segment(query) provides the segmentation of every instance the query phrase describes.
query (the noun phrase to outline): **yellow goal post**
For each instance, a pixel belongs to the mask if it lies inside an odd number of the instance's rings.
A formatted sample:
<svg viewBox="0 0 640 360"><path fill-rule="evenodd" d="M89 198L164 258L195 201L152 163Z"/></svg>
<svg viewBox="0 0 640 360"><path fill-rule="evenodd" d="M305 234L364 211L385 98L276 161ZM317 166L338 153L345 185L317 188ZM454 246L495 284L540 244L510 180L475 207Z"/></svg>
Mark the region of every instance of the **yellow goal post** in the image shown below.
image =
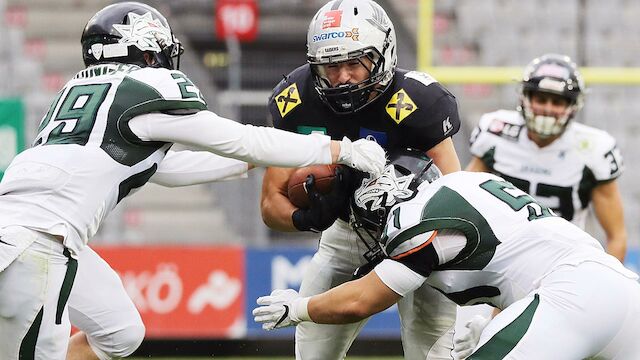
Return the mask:
<svg viewBox="0 0 640 360"><path fill-rule="evenodd" d="M476 67L458 66L433 66L432 52L433 46L433 36L434 0L419 0L417 43L417 68L421 71L427 72L440 82L450 84L513 84L515 79L521 79L525 64L521 67L488 67L480 66ZM579 67L586 84L633 85L640 84L640 68L632 67Z"/></svg>

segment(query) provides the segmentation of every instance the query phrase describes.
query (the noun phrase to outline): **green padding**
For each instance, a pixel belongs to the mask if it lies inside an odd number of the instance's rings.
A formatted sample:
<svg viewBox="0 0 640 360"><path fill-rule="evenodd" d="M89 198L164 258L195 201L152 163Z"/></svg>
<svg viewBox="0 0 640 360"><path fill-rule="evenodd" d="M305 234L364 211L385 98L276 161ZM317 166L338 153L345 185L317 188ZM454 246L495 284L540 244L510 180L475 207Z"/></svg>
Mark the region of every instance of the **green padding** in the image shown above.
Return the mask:
<svg viewBox="0 0 640 360"><path fill-rule="evenodd" d="M532 319L539 304L539 295L535 293L534 299L527 307L520 316L519 316L510 324L505 327L497 333L486 343L468 358L472 360L490 360L503 359L508 353L512 351L525 334L530 326Z"/></svg>
<svg viewBox="0 0 640 360"><path fill-rule="evenodd" d="M25 116L23 103L21 99L17 98L15 99L0 99L0 181L4 174L4 172L14 157L25 148L24 120Z"/></svg>

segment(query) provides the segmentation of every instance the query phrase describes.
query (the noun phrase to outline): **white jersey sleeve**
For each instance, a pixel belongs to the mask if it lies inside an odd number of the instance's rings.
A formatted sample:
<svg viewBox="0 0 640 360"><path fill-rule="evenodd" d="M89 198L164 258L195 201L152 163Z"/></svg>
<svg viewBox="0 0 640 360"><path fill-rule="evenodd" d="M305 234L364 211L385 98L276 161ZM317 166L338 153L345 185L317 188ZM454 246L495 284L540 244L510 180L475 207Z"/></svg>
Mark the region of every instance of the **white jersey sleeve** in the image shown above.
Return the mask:
<svg viewBox="0 0 640 360"><path fill-rule="evenodd" d="M157 170L149 181L164 186L171 187L184 186L243 178L247 178L248 165L246 162L224 157L209 152L184 150L182 151L169 151L162 161L159 165Z"/></svg>
<svg viewBox="0 0 640 360"><path fill-rule="evenodd" d="M222 156L229 157L263 166L302 167L317 164L331 164L332 160L330 147L331 139L327 136L318 134L304 135L295 134L272 128L244 125L228 119L223 118L209 111L201 111L190 115L173 115L157 113L147 114L138 116L129 121L129 128L138 138L144 141L154 141L178 143L194 147L215 153Z"/></svg>
<svg viewBox="0 0 640 360"><path fill-rule="evenodd" d="M427 278L415 272L405 265L397 261L389 259L385 259L374 268L375 273L382 281L385 285L398 294L403 297L407 294L417 289L425 282Z"/></svg>
<svg viewBox="0 0 640 360"><path fill-rule="evenodd" d="M484 114L480 119L478 125L474 130L470 138L470 151L472 155L481 158L494 147L498 136L518 137L520 126L513 126L512 121L514 116L512 111L500 110L493 112Z"/></svg>
<svg viewBox="0 0 640 360"><path fill-rule="evenodd" d="M613 137L605 131L585 126L581 124L572 124L580 131L576 131L576 146L578 146L583 154L586 164L592 172L597 182L605 182L615 179L621 175L624 169L622 156Z"/></svg>

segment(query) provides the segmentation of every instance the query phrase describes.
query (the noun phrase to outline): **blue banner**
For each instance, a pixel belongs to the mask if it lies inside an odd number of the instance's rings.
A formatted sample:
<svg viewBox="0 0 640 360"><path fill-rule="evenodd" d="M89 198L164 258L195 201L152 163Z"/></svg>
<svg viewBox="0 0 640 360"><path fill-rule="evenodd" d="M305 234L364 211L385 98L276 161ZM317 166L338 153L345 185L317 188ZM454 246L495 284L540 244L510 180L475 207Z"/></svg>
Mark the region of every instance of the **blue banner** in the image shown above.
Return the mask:
<svg viewBox="0 0 640 360"><path fill-rule="evenodd" d="M246 258L246 272L247 276L246 293L247 335L249 337L288 337L293 338L293 329L284 329L268 332L261 329L261 325L253 322L251 312L256 306L256 298L268 294L273 290L291 288L298 290L305 270L311 259L315 250L304 248L271 248L262 250L256 249L247 249ZM387 338L400 337L400 325L397 307L393 307L372 317L362 331L359 337L383 337Z"/></svg>

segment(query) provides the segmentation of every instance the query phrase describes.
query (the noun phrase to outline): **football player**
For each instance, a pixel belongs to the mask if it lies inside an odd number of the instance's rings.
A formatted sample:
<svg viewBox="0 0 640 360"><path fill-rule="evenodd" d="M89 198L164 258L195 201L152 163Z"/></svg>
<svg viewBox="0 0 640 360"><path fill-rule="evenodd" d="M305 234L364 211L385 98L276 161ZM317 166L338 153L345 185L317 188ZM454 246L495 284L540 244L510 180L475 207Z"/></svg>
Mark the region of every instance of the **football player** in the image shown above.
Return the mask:
<svg viewBox="0 0 640 360"><path fill-rule="evenodd" d="M604 131L571 121L583 105L585 88L581 75L569 57L561 55L548 54L533 60L525 69L520 88L520 105L518 110L501 110L483 115L471 138L471 152L473 157L466 170L492 172L503 177L569 221L584 229L589 204L593 203L595 214L606 235L607 251L623 262L626 249L626 235L621 197L616 179L623 173L622 159L614 138Z"/></svg>
<svg viewBox="0 0 640 360"><path fill-rule="evenodd" d="M380 178L368 177L355 192L353 204L355 219L379 235L379 242L385 254L389 256L364 277L311 297L302 296L293 290L275 290L270 295L258 299L259 307L253 311L254 319L268 329L312 323L337 324L355 322L387 308L425 283L435 288L460 305L488 303L502 310L482 331L480 342L468 359L640 359L640 343L636 340L640 327L640 286L637 275L628 270L614 257L605 253L598 241L502 178L486 173L456 172L439 178L439 172L421 152L390 156L391 163Z"/></svg>
<svg viewBox="0 0 640 360"><path fill-rule="evenodd" d="M451 137L459 130L460 124L455 97L427 73L397 69L397 42L393 24L382 7L370 0L334 0L321 7L311 21L307 37L308 63L294 70L275 87L269 106L275 127L298 133L323 133L335 138L347 137L374 139L386 149L413 147L429 154L445 173L461 170ZM282 231L322 231L319 247L303 277L301 291L305 296L316 294L350 280L355 269L367 263L375 264L381 257L374 239L362 232L356 232L350 225L346 209L340 207L345 200L329 196L316 198L318 206L303 210L294 207L287 197L287 180L293 170L269 167L263 180L262 213L265 223L271 228ZM451 331L456 309L454 304L432 289L426 286L405 298L399 303L402 325L402 338L405 357L409 359L450 359ZM363 320L355 324L334 326L305 323L296 329L296 359L342 359L364 324ZM329 213L322 209L336 209ZM419 316L422 311L430 315Z"/></svg>
<svg viewBox="0 0 640 360"><path fill-rule="evenodd" d="M119 202L146 183L162 165L163 160L173 143L181 143L214 153L259 165L284 166L306 166L312 164L344 163L367 171L378 172L384 167L384 150L372 141L331 141L329 137L320 135L303 136L269 128L246 126L220 117L209 111L201 93L185 74L177 70L182 49L162 13L144 4L127 1L106 7L89 20L81 38L84 62L88 67L74 76L59 92L42 121L32 147L14 158L0 184L0 349L3 359L65 359L70 328L67 304L78 267L77 259L104 219Z"/></svg>

